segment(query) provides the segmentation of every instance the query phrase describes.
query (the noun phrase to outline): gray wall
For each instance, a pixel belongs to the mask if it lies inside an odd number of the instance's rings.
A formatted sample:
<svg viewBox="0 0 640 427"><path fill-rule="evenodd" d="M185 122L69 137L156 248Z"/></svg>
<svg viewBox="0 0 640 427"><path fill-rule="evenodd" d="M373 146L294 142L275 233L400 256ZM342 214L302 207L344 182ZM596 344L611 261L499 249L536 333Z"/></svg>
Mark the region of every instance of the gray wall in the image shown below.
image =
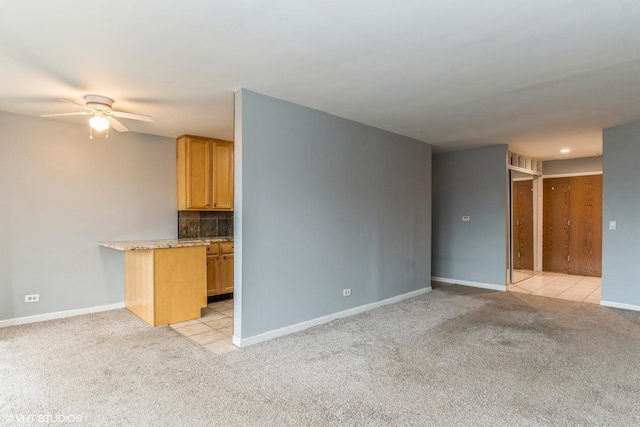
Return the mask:
<svg viewBox="0 0 640 427"><path fill-rule="evenodd" d="M0 320L122 302L124 298L124 269L122 253L97 246L98 241L127 239L176 237L177 231L175 179L175 139L132 133L111 132L108 140L101 137L88 138L88 126L0 112L0 158L2 162L0 172L1 205L0 216ZM40 294L40 302L25 304L25 294Z"/></svg>
<svg viewBox="0 0 640 427"><path fill-rule="evenodd" d="M640 260L640 228L640 192L637 187L640 182L640 169L637 164L640 157L640 123L609 128L604 130L603 141L603 249L602 272L602 300L627 304L640 305L640 276L637 269L638 260ZM609 230L608 224L610 220L617 220L617 230Z"/></svg>
<svg viewBox="0 0 640 427"><path fill-rule="evenodd" d="M543 161L542 168L543 175L564 174L592 172L602 172L602 156L595 156L593 157L589 157L573 159L561 160Z"/></svg>
<svg viewBox="0 0 640 427"><path fill-rule="evenodd" d="M430 286L431 196L431 145L242 89L236 107L240 115L236 122L236 154L241 166L236 168L237 194L242 196L236 207L236 250L241 247L241 297L242 327L234 332L244 338L385 299ZM342 297L343 288L352 288L352 297Z"/></svg>
<svg viewBox="0 0 640 427"><path fill-rule="evenodd" d="M433 206L432 275L438 277L502 286L506 285L507 225L507 192L506 145L496 145L490 147L440 154L433 156ZM462 222L462 216L471 216L471 222Z"/></svg>

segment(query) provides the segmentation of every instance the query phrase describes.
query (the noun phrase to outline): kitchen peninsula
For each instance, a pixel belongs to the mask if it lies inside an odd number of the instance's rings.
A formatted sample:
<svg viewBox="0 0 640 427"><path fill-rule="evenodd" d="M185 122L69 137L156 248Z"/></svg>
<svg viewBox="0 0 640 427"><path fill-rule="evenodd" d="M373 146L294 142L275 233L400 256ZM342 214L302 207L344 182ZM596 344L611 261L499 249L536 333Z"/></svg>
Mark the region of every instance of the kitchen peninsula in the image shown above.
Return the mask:
<svg viewBox="0 0 640 427"><path fill-rule="evenodd" d="M98 242L101 246L125 252L125 307L146 322L153 326L168 324L199 318L201 314L201 309L207 305L207 281L208 275L207 252L220 243L233 242L233 237L210 237L205 238Z"/></svg>

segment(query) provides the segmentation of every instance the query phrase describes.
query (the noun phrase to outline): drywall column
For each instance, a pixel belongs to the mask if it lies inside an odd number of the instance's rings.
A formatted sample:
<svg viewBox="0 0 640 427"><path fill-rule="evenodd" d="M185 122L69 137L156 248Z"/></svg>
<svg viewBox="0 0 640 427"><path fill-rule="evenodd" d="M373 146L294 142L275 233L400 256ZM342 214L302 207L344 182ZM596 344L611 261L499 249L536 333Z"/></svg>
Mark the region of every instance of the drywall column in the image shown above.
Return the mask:
<svg viewBox="0 0 640 427"><path fill-rule="evenodd" d="M432 267L434 279L494 289L506 289L507 251L507 214L508 208L506 152L507 145L497 145L488 147L441 154L433 156L433 252ZM471 221L463 222L463 216L469 216Z"/></svg>
<svg viewBox="0 0 640 427"><path fill-rule="evenodd" d="M236 95L236 110L242 117L236 119L236 212L235 219L236 280L240 277L241 313L241 330L235 329L236 341L387 299L430 287L431 197L431 146L425 143L294 104L241 89ZM343 297L343 289L351 289L351 297Z"/></svg>
<svg viewBox="0 0 640 427"><path fill-rule="evenodd" d="M605 129L603 135L603 237L602 284L601 304L640 310L640 275L638 275L637 264L640 257L640 224L639 220L640 202L640 193L637 188L640 181L640 170L637 163L640 158L640 123L637 123ZM610 229L608 221L616 221L616 230Z"/></svg>

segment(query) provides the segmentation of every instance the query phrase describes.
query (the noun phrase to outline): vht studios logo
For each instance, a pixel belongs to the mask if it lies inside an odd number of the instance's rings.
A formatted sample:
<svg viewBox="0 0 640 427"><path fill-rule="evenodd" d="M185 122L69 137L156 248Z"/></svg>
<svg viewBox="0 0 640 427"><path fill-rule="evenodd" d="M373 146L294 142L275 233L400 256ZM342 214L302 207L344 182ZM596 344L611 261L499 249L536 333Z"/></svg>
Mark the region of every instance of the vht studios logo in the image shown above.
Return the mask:
<svg viewBox="0 0 640 427"><path fill-rule="evenodd" d="M83 416L78 414L18 414L16 415L9 415L7 418L7 422L11 423L15 422L22 423L79 423L83 422Z"/></svg>

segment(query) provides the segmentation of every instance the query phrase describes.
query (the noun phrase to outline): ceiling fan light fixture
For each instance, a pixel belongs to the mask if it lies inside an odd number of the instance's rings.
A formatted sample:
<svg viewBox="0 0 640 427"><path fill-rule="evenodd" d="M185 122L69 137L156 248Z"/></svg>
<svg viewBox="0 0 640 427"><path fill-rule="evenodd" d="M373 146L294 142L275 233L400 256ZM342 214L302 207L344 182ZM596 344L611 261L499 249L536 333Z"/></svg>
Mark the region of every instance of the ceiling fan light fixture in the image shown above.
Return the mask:
<svg viewBox="0 0 640 427"><path fill-rule="evenodd" d="M110 124L108 120L102 115L95 115L95 116L89 119L90 127L95 130L98 131L103 131L109 128Z"/></svg>
<svg viewBox="0 0 640 427"><path fill-rule="evenodd" d="M106 138L111 127L118 132L127 132L130 130L122 123L117 119L135 120L154 123L154 118L147 116L119 111L112 110L113 99L96 95L88 95L84 97L84 103L63 99L61 101L70 103L82 106L87 111L81 112L46 114L40 117L50 117L73 116L80 115L89 116L90 134L91 140L93 129L99 132L106 131Z"/></svg>

